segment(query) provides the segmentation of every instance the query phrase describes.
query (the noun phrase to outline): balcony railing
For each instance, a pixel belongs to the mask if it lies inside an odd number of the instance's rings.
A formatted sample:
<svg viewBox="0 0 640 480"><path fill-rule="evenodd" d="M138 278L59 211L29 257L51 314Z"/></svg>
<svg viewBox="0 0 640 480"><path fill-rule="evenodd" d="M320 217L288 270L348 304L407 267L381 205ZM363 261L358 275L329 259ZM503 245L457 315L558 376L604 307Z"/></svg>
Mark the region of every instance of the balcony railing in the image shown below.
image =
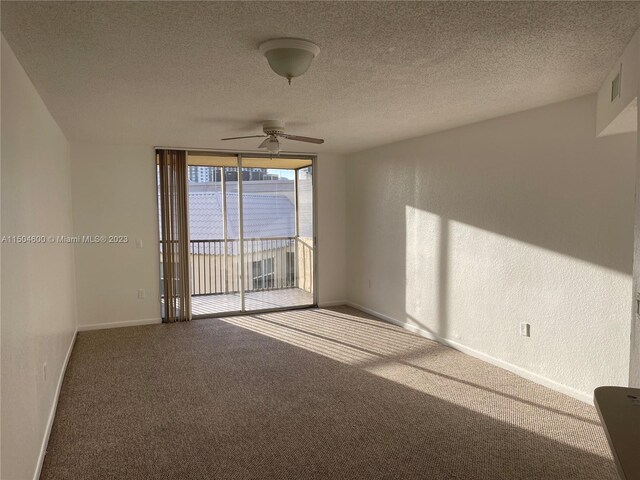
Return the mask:
<svg viewBox="0 0 640 480"><path fill-rule="evenodd" d="M221 239L191 240L190 261L192 295L207 295L227 293L236 293L240 291L241 273L244 270L244 292L293 288L299 288L312 293L313 286L313 247L311 238L293 237L244 239L244 269L241 267L240 239Z"/></svg>

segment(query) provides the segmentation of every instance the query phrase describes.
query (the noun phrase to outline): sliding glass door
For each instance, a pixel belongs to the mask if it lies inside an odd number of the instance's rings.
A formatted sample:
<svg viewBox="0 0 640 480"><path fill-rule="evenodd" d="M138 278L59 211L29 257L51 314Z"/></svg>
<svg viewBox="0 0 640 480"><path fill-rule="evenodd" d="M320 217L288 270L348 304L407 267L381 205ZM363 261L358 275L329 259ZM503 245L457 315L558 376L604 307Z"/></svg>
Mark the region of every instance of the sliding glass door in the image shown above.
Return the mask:
<svg viewBox="0 0 640 480"><path fill-rule="evenodd" d="M313 219L311 166L297 169L274 168L268 169L267 177L263 178L261 168L243 166L255 159L244 158L242 172L242 197L245 283L245 310L255 310L299 306L313 304ZM304 192L300 187L303 176ZM300 236L303 228L306 237ZM304 175L299 174L301 170L306 171ZM305 201L303 210L301 200Z"/></svg>
<svg viewBox="0 0 640 480"><path fill-rule="evenodd" d="M193 165L189 164L188 213L190 244L190 260L192 311L193 316L211 314L218 310L226 312L241 310L240 285L240 265L239 258L240 232L238 215L228 215L231 210L237 212L238 195L236 186L238 168L233 166Z"/></svg>
<svg viewBox="0 0 640 480"><path fill-rule="evenodd" d="M232 155L190 151L188 158L189 167L188 200L192 310L193 317L215 316L230 313L259 311L315 305L314 278L315 264L314 233L313 157L283 156L273 158L254 155Z"/></svg>

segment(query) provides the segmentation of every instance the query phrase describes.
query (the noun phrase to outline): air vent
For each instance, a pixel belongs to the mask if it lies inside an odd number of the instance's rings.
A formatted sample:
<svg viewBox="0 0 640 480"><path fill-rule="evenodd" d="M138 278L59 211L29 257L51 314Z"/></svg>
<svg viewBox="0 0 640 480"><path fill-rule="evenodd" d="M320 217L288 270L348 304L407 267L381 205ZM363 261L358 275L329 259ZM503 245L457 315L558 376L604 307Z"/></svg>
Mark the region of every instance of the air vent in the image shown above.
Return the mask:
<svg viewBox="0 0 640 480"><path fill-rule="evenodd" d="M621 75L622 65L621 63L620 68L620 69L618 73L611 83L611 102L613 102L616 98L620 97L621 91Z"/></svg>

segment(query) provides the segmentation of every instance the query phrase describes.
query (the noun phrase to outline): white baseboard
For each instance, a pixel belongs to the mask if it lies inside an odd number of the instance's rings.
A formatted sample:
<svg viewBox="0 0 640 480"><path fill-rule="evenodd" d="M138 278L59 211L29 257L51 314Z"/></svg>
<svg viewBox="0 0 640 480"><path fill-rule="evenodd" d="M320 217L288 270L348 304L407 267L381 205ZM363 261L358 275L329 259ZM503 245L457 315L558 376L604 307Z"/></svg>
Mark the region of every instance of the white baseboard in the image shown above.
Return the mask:
<svg viewBox="0 0 640 480"><path fill-rule="evenodd" d="M57 384L56 389L47 424L36 468L33 480L38 480L40 476L43 465L46 452L57 408L60 393L67 367L75 342L77 335L77 329L74 333L64 360Z"/></svg>
<svg viewBox="0 0 640 480"><path fill-rule="evenodd" d="M407 330L479 359L509 371L534 382L589 404L593 404L593 398L591 394L577 390L512 364L466 346L454 341L443 338L417 326L409 323L398 320L369 308L349 301L345 304L374 316L380 319L399 326Z"/></svg>
<svg viewBox="0 0 640 480"><path fill-rule="evenodd" d="M333 307L336 306L347 305L347 302L344 300L338 300L334 301L329 301L319 302L318 305L319 308Z"/></svg>
<svg viewBox="0 0 640 480"><path fill-rule="evenodd" d="M143 319L112 322L105 323L93 324L78 325L78 331L85 331L105 329L135 326L155 324L158 324L162 322L160 318L153 318L149 319Z"/></svg>

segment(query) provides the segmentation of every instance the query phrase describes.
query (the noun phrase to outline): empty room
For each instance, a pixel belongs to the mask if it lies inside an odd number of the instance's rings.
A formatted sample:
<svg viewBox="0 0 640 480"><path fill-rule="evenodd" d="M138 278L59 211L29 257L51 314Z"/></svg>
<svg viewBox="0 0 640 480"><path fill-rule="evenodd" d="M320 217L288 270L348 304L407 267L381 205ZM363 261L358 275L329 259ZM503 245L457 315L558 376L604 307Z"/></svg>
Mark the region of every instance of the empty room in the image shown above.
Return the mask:
<svg viewBox="0 0 640 480"><path fill-rule="evenodd" d="M0 267L0 476L1 480L190 479L475 479L640 480L640 227L638 111L640 84L640 2L158 1L1 1Z"/></svg>

